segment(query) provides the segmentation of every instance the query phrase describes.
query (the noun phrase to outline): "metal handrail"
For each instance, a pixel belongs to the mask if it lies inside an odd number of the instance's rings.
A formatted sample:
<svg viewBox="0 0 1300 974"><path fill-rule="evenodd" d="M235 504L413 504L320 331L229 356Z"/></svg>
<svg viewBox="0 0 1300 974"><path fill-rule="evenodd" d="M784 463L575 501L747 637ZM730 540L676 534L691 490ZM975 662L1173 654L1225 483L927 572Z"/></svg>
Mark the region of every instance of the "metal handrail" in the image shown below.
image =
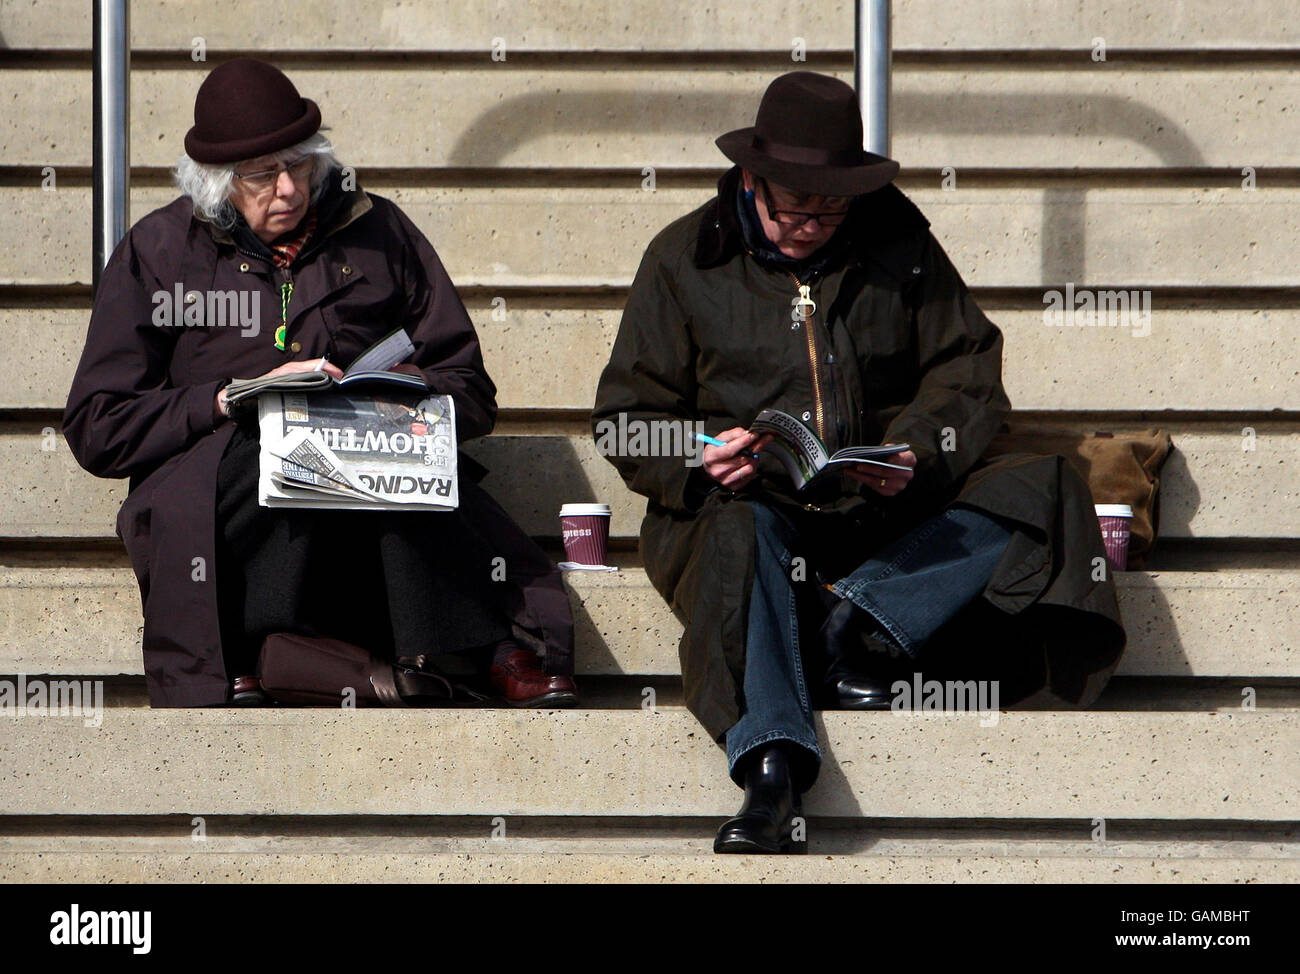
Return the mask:
<svg viewBox="0 0 1300 974"><path fill-rule="evenodd" d="M101 271L129 225L129 17L128 0L96 0L94 7L93 58L93 287L97 289Z"/></svg>
<svg viewBox="0 0 1300 974"><path fill-rule="evenodd" d="M890 97L892 50L891 25L891 0L855 0L855 60L854 79L864 123L864 149L882 156L890 156Z"/></svg>

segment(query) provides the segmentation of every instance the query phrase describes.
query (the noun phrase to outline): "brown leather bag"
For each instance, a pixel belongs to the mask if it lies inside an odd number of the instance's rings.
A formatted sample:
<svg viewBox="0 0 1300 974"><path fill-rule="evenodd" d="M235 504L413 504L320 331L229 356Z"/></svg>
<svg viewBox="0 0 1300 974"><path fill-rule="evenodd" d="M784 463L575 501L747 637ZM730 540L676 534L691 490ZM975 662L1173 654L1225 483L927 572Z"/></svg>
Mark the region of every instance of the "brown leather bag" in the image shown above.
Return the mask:
<svg viewBox="0 0 1300 974"><path fill-rule="evenodd" d="M278 703L340 707L350 690L356 707L431 705L450 703L454 697L452 685L441 675L431 671L422 657L415 666L396 664L375 657L365 649L340 640L289 633L276 633L266 637L260 652L259 672L262 689Z"/></svg>
<svg viewBox="0 0 1300 974"><path fill-rule="evenodd" d="M1012 428L1004 424L1003 431L996 436L985 454L985 458L1014 453L1057 454L1065 457L1088 484L1095 504L1127 504L1133 509L1128 554L1128 567L1135 570L1144 567L1158 537L1159 515L1159 473L1173 446L1170 433L1159 429L1150 429L1140 433L1115 433L1104 431L1080 433L1060 428L1019 424Z"/></svg>

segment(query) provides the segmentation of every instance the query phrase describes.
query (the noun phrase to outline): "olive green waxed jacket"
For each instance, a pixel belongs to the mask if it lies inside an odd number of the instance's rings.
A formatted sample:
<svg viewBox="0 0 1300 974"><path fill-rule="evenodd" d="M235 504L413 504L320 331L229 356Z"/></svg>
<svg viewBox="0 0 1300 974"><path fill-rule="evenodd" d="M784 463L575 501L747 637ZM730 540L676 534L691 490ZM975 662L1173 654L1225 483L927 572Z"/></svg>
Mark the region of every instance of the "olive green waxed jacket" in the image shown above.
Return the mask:
<svg viewBox="0 0 1300 974"><path fill-rule="evenodd" d="M605 450L630 488L648 497L640 544L648 576L685 625L680 651L687 705L716 740L739 718L753 546L751 503L770 503L796 518L822 562L842 570L864 561L874 548L956 503L1014 521L1017 530L976 608L981 631L950 627L921 660L941 668L954 660L954 673L1001 679L1003 704L1042 693L1048 701L1077 706L1093 701L1119 660L1125 639L1105 554L1087 485L1060 457L1021 454L982 459L1011 408L1001 383L1002 333L981 311L915 205L892 184L860 198L827 248L832 256L820 272L800 281L792 272L747 251L734 202L741 170L725 173L713 201L664 228L650 243L634 280L609 362L600 379L592 419L597 442L617 422L699 422L708 435L748 424L769 405L802 418L819 433L830 451L847 445L907 442L918 458L915 477L900 494L886 499L848 477L813 494L796 494L774 456L760 461L760 477L736 493L715 484L689 457L636 455L647 451ZM792 313L802 284L816 307L809 320ZM951 636L969 634L957 660Z"/></svg>

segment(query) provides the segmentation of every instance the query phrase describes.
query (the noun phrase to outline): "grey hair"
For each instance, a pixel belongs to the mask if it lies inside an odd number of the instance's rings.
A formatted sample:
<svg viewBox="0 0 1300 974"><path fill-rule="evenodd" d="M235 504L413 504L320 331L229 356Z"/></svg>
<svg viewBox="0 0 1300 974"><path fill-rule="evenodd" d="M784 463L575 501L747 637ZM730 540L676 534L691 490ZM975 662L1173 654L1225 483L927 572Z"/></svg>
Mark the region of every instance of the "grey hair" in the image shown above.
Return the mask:
<svg viewBox="0 0 1300 974"><path fill-rule="evenodd" d="M197 213L221 229L229 229L236 221L237 211L230 199L235 172L235 164L206 164L197 162L186 154L182 154L173 172L174 182L182 194L190 198ZM315 157L310 183L312 203L316 202L324 191L329 173L335 169L342 168L334 154L334 147L326 136L319 131L300 143L271 154L278 164L307 155Z"/></svg>

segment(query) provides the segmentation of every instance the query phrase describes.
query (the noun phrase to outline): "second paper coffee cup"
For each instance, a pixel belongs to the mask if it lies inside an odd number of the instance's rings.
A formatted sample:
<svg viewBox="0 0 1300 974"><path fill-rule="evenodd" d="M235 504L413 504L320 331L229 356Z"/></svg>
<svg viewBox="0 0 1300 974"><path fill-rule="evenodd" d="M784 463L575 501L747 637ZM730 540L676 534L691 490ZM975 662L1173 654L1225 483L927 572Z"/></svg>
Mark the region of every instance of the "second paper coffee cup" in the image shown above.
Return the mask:
<svg viewBox="0 0 1300 974"><path fill-rule="evenodd" d="M1109 564L1113 571L1127 571L1128 549L1133 512L1131 506L1120 504L1096 504L1095 509L1097 514Z"/></svg>
<svg viewBox="0 0 1300 974"><path fill-rule="evenodd" d="M560 512L562 536L567 559L572 562L589 565L604 565L607 553L607 546L611 513L609 505L590 503L563 504Z"/></svg>

